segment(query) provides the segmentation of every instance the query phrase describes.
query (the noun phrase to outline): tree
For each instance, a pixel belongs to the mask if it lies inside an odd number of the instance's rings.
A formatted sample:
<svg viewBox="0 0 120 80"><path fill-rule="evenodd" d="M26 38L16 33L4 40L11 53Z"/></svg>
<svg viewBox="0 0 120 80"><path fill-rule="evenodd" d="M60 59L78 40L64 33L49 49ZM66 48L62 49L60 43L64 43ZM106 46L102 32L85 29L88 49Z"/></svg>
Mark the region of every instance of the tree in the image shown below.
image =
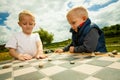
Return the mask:
<svg viewBox="0 0 120 80"><path fill-rule="evenodd" d="M103 30L106 37L119 37L120 35L119 36L120 32L120 24L115 24L117 25L106 26L103 28L101 29Z"/></svg>
<svg viewBox="0 0 120 80"><path fill-rule="evenodd" d="M34 32L34 33L38 33L40 37L43 44L46 45L44 44L48 44L52 43L53 39L53 36L55 36L51 33L47 33L49 32L43 29L41 27L40 30Z"/></svg>

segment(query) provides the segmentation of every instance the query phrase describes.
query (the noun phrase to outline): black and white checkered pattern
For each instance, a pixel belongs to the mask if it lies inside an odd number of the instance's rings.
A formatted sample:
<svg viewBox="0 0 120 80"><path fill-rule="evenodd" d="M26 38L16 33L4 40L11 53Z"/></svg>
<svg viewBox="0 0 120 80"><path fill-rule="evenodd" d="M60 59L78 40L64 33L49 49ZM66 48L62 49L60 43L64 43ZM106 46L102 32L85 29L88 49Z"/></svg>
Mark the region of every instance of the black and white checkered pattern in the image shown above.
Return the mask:
<svg viewBox="0 0 120 80"><path fill-rule="evenodd" d="M1 64L0 67L0 80L120 80L120 58L105 56L99 57L101 56L96 56L94 57L86 55L88 56L81 55L83 56L78 55L68 54L54 54L50 53L48 58L44 59L38 59L40 60L34 59L26 61L20 61L16 60L5 64ZM74 61L75 62L74 64L70 64L70 61ZM39 67L39 64L43 64L43 67ZM50 58L51 58L51 61L47 60ZM5 68L4 66L9 66ZM3 69L4 68L6 69Z"/></svg>

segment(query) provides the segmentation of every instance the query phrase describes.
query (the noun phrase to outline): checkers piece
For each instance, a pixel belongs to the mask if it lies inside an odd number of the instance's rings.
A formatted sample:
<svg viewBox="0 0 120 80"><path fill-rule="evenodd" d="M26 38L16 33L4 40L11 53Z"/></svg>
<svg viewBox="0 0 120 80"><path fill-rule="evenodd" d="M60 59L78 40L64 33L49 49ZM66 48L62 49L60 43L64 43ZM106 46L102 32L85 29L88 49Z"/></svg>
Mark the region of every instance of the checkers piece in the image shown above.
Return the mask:
<svg viewBox="0 0 120 80"><path fill-rule="evenodd" d="M112 54L117 55L118 51L117 50L113 50L112 53Z"/></svg>
<svg viewBox="0 0 120 80"><path fill-rule="evenodd" d="M102 53L98 52L94 52L95 55L100 55Z"/></svg>
<svg viewBox="0 0 120 80"><path fill-rule="evenodd" d="M18 66L21 67L25 67L22 65Z"/></svg>
<svg viewBox="0 0 120 80"><path fill-rule="evenodd" d="M48 61L52 61L52 59L50 58L48 58Z"/></svg>
<svg viewBox="0 0 120 80"><path fill-rule="evenodd" d="M115 57L114 54L113 55L110 51L108 54L108 56L113 57Z"/></svg>
<svg viewBox="0 0 120 80"><path fill-rule="evenodd" d="M43 68L43 66L44 66L42 62L39 64L39 68Z"/></svg>
<svg viewBox="0 0 120 80"><path fill-rule="evenodd" d="M75 61L70 61L70 64L75 64Z"/></svg>
<svg viewBox="0 0 120 80"><path fill-rule="evenodd" d="M4 69L11 67L10 65L5 65L1 68Z"/></svg>

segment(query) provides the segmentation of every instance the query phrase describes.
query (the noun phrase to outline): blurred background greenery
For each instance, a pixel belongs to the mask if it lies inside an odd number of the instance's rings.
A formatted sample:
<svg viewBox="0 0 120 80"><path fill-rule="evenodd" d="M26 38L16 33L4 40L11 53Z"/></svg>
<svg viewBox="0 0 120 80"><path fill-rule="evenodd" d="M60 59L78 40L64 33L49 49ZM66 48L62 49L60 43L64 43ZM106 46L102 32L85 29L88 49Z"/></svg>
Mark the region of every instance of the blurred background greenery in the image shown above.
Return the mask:
<svg viewBox="0 0 120 80"><path fill-rule="evenodd" d="M110 52L114 50L118 50L116 51L120 52L120 24L115 24L117 25L107 26L102 28L103 31L105 35L106 45L108 52ZM53 50L53 51L58 48L62 48L67 45L71 42L71 39L66 40L61 42L52 43L53 37L54 35L52 33L48 33L46 30L42 29L39 30L34 32L34 33L38 32L41 37L43 43L44 51L49 50ZM4 45L0 45L0 62L3 61L7 60L11 60L13 58L9 55L8 50L9 49L4 48Z"/></svg>

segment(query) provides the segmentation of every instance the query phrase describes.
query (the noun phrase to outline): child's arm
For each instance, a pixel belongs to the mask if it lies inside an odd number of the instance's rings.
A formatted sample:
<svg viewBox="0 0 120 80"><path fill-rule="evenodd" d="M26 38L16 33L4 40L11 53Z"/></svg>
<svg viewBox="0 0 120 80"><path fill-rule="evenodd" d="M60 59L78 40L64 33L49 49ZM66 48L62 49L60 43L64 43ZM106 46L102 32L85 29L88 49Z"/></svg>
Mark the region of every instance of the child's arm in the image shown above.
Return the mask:
<svg viewBox="0 0 120 80"><path fill-rule="evenodd" d="M63 52L68 51L69 51L69 49L72 45L73 47L73 42L70 43L70 44L64 47Z"/></svg>
<svg viewBox="0 0 120 80"><path fill-rule="evenodd" d="M17 58L18 58L19 54L17 53L16 52L14 48L9 48L9 53L12 57Z"/></svg>
<svg viewBox="0 0 120 80"><path fill-rule="evenodd" d="M23 54L17 53L15 49L13 48L9 48L9 54L15 58L19 59L17 60L23 60L21 61L32 59L32 56L31 56L27 54Z"/></svg>
<svg viewBox="0 0 120 80"><path fill-rule="evenodd" d="M47 57L43 52L43 46L41 41L37 41L36 43L37 47L37 52L35 56L37 58L46 58Z"/></svg>
<svg viewBox="0 0 120 80"><path fill-rule="evenodd" d="M9 48L9 53L11 56L20 60L24 60L23 61L25 60L24 57L21 57L23 56L18 53L16 53L15 49L11 48Z"/></svg>
<svg viewBox="0 0 120 80"><path fill-rule="evenodd" d="M64 52L69 51L70 47L74 44L71 42L72 43L66 46L62 49L57 49L56 48L55 53L60 53Z"/></svg>
<svg viewBox="0 0 120 80"><path fill-rule="evenodd" d="M99 37L98 30L94 28L92 29L91 30L86 36L84 39L83 45L82 45L75 47L74 48L74 52L93 52L96 48L98 41Z"/></svg>

